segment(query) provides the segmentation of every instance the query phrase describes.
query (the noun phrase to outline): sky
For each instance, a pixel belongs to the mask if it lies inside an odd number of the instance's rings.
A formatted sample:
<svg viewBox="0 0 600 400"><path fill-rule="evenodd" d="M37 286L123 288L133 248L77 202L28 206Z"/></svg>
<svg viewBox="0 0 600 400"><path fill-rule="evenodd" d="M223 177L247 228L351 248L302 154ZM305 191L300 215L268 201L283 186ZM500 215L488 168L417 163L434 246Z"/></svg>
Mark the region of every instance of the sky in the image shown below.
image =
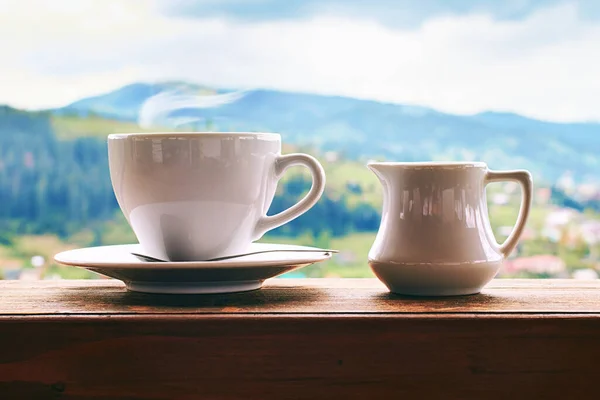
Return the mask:
<svg viewBox="0 0 600 400"><path fill-rule="evenodd" d="M548 121L600 121L600 1L592 0L373 0L369 1L347 0L200 0L0 0L0 103L26 109L38 109L63 106L81 98L107 92L130 83L144 81L183 80L211 86L244 89L264 88L345 96L429 107L448 113L471 114L486 111L512 112Z"/></svg>

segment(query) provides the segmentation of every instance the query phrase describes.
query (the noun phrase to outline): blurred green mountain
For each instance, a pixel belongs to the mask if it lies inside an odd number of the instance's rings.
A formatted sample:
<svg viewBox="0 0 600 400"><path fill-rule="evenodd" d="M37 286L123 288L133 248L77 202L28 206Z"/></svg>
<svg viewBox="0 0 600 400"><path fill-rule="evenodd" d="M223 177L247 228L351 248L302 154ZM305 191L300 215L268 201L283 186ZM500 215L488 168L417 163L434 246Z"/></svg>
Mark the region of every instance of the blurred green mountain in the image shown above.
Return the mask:
<svg viewBox="0 0 600 400"><path fill-rule="evenodd" d="M566 171L573 171L577 179L597 181L600 124L555 124L503 113L486 113L470 116L454 116L428 109L338 97L256 90L243 93L239 100L214 108L187 108L173 112L174 119L189 121L176 127L166 124L148 129L273 131L281 133L285 143L284 152L301 151L315 154L323 164L328 178L325 196L308 213L271 233L265 240L309 244L346 250L345 261L307 269L310 276L323 276L330 273L346 276L367 276L366 255L379 225L381 200L381 188L375 177L365 166L365 160L373 158L405 161L428 160L485 160L494 168L530 168L534 173L536 184L553 184ZM232 92L176 82L155 85L135 84L104 95L82 100L62 109L30 112L0 105L0 266L13 262L22 263L39 253L48 259L56 252L70 247L134 242L135 238L118 209L109 178L106 139L109 133L145 131L138 126L137 119L144 102L156 94L175 91L204 97ZM285 175L269 213L273 213L288 207L308 190L311 178L301 168ZM516 217L518 198L511 199L510 204L490 207L493 227L510 226ZM551 201L561 206L600 212L600 201L582 203L554 188ZM535 208L530 221L541 230L547 209Z"/></svg>
<svg viewBox="0 0 600 400"><path fill-rule="evenodd" d="M341 97L258 89L246 91L235 101L212 108L201 108L190 105L173 111L169 116L175 121L193 121L185 127L196 130L233 131L269 131L281 133L285 142L297 145L312 145L322 152L335 151L347 158L364 161L369 158L383 158L400 161L451 160L484 160L493 168L526 168L531 170L539 181L554 182L566 171L572 171L578 181L599 181L600 172L600 124L596 123L555 123L536 120L514 114L490 112L466 116L446 114L428 108L385 103ZM63 108L51 111L55 115L99 116L135 124L145 102L153 96L163 93L176 93L204 99L212 95L236 92L229 89L218 89L182 82L136 83L99 96L83 99Z"/></svg>

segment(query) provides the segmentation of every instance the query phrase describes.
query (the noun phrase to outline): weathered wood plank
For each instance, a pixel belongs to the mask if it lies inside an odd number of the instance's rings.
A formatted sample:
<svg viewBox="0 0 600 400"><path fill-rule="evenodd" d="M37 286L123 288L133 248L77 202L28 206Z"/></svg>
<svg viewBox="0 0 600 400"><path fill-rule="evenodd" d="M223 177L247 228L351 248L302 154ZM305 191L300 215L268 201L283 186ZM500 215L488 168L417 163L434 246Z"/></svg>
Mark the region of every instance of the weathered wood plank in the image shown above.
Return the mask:
<svg viewBox="0 0 600 400"><path fill-rule="evenodd" d="M590 399L600 397L596 381L600 373L600 281L493 281L481 295L453 298L428 299L392 296L377 280L272 280L261 290L245 294L197 296L147 295L127 292L119 281L0 282L0 399L260 399L373 399L386 398L503 399Z"/></svg>
<svg viewBox="0 0 600 400"><path fill-rule="evenodd" d="M153 295L128 292L121 282L112 280L35 282L31 283L0 282L0 315L112 314L228 314L235 313L258 314L302 313L325 314L428 313L600 313L600 281L581 282L577 281L510 281L496 280L480 294L466 297L432 298L421 298L392 295L376 279L320 279L286 280L271 280L262 290L245 293L222 295Z"/></svg>
<svg viewBox="0 0 600 400"><path fill-rule="evenodd" d="M397 316L321 315L296 316L282 315L259 316L243 315L229 316L195 315L181 316L128 316L66 317L4 317L0 323L0 341L5 344L0 356L0 391L2 398L133 399L266 399L310 399L447 398L451 399L562 398L597 398L600 319L598 315L573 318L562 316L537 317L481 316L474 318Z"/></svg>

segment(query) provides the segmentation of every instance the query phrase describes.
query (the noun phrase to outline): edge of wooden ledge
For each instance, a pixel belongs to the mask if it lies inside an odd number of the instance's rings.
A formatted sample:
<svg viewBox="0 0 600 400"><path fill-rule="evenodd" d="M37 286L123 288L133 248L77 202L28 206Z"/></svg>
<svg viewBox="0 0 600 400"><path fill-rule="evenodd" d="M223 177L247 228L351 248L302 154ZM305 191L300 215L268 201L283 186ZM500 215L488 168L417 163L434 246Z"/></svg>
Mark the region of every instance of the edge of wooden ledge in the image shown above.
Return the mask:
<svg viewBox="0 0 600 400"><path fill-rule="evenodd" d="M378 288L387 290L383 284L376 278L275 278L265 281L263 288L327 288L365 288L374 289ZM548 279L505 279L499 278L491 281L483 290L493 289L516 289L520 288L543 289L589 288L600 289L600 280ZM115 279L88 279L66 280L42 280L34 281L0 280L0 288L5 287L32 288L55 287L80 287L84 286L95 287L124 287L124 283Z"/></svg>

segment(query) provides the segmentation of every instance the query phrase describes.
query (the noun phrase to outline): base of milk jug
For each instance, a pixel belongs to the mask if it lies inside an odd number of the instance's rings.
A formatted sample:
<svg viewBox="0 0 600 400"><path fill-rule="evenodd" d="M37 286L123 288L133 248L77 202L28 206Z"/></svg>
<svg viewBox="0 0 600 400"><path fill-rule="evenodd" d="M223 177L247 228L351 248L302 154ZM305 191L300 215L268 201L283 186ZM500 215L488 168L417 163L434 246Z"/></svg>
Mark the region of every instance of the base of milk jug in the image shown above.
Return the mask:
<svg viewBox="0 0 600 400"><path fill-rule="evenodd" d="M498 261L471 263L445 263L401 263L369 260L370 267L379 280L393 293L402 295L421 296L451 296L470 295L479 293L485 285L493 279L502 265L502 261Z"/></svg>

